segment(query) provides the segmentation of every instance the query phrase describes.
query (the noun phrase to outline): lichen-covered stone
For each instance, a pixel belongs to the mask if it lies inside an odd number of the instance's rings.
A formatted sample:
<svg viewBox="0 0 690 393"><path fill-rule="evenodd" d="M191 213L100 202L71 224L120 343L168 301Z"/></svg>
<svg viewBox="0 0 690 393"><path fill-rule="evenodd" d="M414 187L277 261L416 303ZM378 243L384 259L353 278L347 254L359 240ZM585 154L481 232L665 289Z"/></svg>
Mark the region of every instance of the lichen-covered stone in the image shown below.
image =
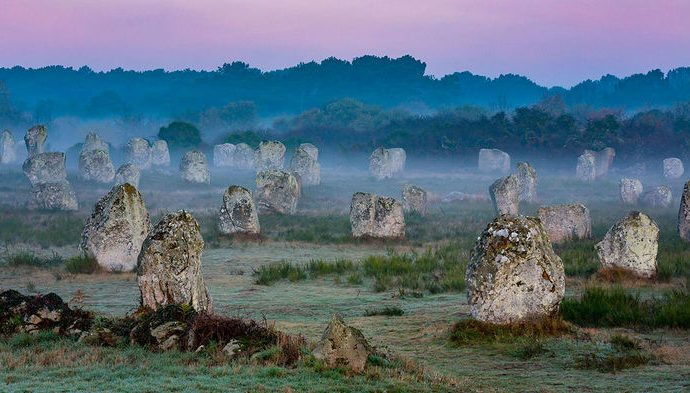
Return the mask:
<svg viewBox="0 0 690 393"><path fill-rule="evenodd" d="M392 198L366 193L358 192L353 195L350 210L350 220L353 238L401 239L405 237L405 224L402 204Z"/></svg>
<svg viewBox="0 0 690 393"><path fill-rule="evenodd" d="M350 369L356 373L363 373L368 359L374 352L373 348L369 345L363 334L357 329L346 325L339 315L334 314L331 319L320 340L317 344L313 352L314 357L319 360L323 361L331 368L345 367Z"/></svg>
<svg viewBox="0 0 690 393"><path fill-rule="evenodd" d="M596 169L596 158L593 152L586 150L583 154L578 157L576 171L576 178L581 181L587 182L591 182L595 180L597 176Z"/></svg>
<svg viewBox="0 0 690 393"><path fill-rule="evenodd" d="M296 148L291 160L290 166L290 170L298 175L302 186L320 185L320 165L318 161L318 148L312 144L308 143L303 143Z"/></svg>
<svg viewBox="0 0 690 393"><path fill-rule="evenodd" d="M123 184L128 183L132 185L136 188L139 188L140 176L141 176L139 168L135 165L130 163L126 163L119 167L115 175L115 184Z"/></svg>
<svg viewBox="0 0 690 393"><path fill-rule="evenodd" d="M44 153L45 149L44 145L47 138L47 130L44 126L38 125L29 129L26 134L24 138L27 151L29 158L37 154Z"/></svg>
<svg viewBox="0 0 690 393"><path fill-rule="evenodd" d="M169 150L167 142L164 140L156 140L152 145L150 149L151 153L151 162L152 166L157 167L166 167L170 166L171 162Z"/></svg>
<svg viewBox="0 0 690 393"><path fill-rule="evenodd" d="M111 183L115 176L115 170L108 151L95 149L88 150L82 150L79 159L79 168L81 177L85 180L103 183Z"/></svg>
<svg viewBox="0 0 690 393"><path fill-rule="evenodd" d="M403 208L405 212L416 213L422 215L426 215L427 211L427 192L423 189L417 186L407 184L403 186L402 193L402 200Z"/></svg>
<svg viewBox="0 0 690 393"><path fill-rule="evenodd" d="M142 138L132 138L125 147L125 156L126 162L136 165L141 170L147 170L151 168L152 162L152 158L151 149L148 141Z"/></svg>
<svg viewBox="0 0 690 393"><path fill-rule="evenodd" d="M665 208L670 207L673 201L672 191L669 187L665 186L657 186L648 191L644 192L640 197L640 203L645 206L655 208Z"/></svg>
<svg viewBox="0 0 690 393"><path fill-rule="evenodd" d="M59 182L66 181L67 177L65 162L65 154L60 152L52 152L48 153L38 153L26 159L22 167L25 174L33 186L34 185L44 183Z"/></svg>
<svg viewBox="0 0 690 393"><path fill-rule="evenodd" d="M294 214L296 211L301 192L301 188L297 179L293 174L280 170L270 170L259 172L256 177L256 199L259 212L266 213Z"/></svg>
<svg viewBox="0 0 690 393"><path fill-rule="evenodd" d="M260 226L257 211L252 194L248 189L240 186L233 185L226 190L223 196L223 203L220 209L218 226L220 233L231 234L237 234L258 235L260 232Z"/></svg>
<svg viewBox="0 0 690 393"><path fill-rule="evenodd" d="M680 159L676 158L667 158L663 160L663 173L665 178L670 180L677 179L683 176L684 172L684 167L683 163Z"/></svg>
<svg viewBox="0 0 690 393"><path fill-rule="evenodd" d="M518 162L517 167L516 175L520 189L519 200L524 202L533 203L537 202L537 183L538 183L536 170L527 162Z"/></svg>
<svg viewBox="0 0 690 393"><path fill-rule="evenodd" d="M685 185L681 199L679 211L678 216L678 231L681 238L686 241L690 241L690 180Z"/></svg>
<svg viewBox="0 0 690 393"><path fill-rule="evenodd" d="M466 273L466 279L471 316L480 321L497 324L507 324L541 319L556 314L564 296L565 286L564 266L561 260L554 252L542 225L538 219L524 216L509 216L503 215L493 220L482 233L472 252Z"/></svg>
<svg viewBox="0 0 690 393"><path fill-rule="evenodd" d="M81 236L80 249L87 255L92 256L105 271L131 271L137 267L137 260L143 243L150 230L151 222L143 198L133 185L127 183L117 185L96 204L93 212L87 221Z"/></svg>
<svg viewBox="0 0 690 393"><path fill-rule="evenodd" d="M234 158L236 150L236 145L228 143L223 143L225 144L215 145L213 151L213 161L215 167L231 167L235 166L234 162Z"/></svg>
<svg viewBox="0 0 690 393"><path fill-rule="evenodd" d="M369 161L369 171L370 175L379 180L391 178L402 171L405 165L406 155L404 150L399 148L390 149L378 148L371 154Z"/></svg>
<svg viewBox="0 0 690 393"><path fill-rule="evenodd" d="M505 174L509 172L511 167L511 159L509 154L498 149L480 149L478 159L478 167L480 172L489 173L496 173Z"/></svg>
<svg viewBox="0 0 690 393"><path fill-rule="evenodd" d="M280 141L262 141L255 152L255 165L257 172L272 170L278 170L283 169L285 153L286 153L286 148Z"/></svg>
<svg viewBox="0 0 690 393"><path fill-rule="evenodd" d="M191 150L193 151L186 152L182 158L179 168L182 179L188 182L195 183L201 183L210 184L210 172L207 159L203 152L196 150Z"/></svg>
<svg viewBox="0 0 690 393"><path fill-rule="evenodd" d="M66 179L59 181L39 183L32 185L31 195L27 205L29 209L64 210L68 211L73 210L78 210L78 202L75 193L70 184Z"/></svg>
<svg viewBox="0 0 690 393"><path fill-rule="evenodd" d="M552 244L559 244L572 239L587 239L591 237L591 216L588 208L581 204L562 204L542 207L538 211L538 216Z"/></svg>
<svg viewBox="0 0 690 393"><path fill-rule="evenodd" d="M627 178L622 178L619 183L620 199L623 204L630 205L636 205L638 201L644 190L642 183L639 179Z"/></svg>
<svg viewBox="0 0 690 393"><path fill-rule="evenodd" d="M245 143L238 143L235 148L234 160L234 165L236 169L247 170L251 170L255 168L255 159L254 161L255 151L250 146Z"/></svg>
<svg viewBox="0 0 690 393"><path fill-rule="evenodd" d="M520 186L517 177L514 175L510 175L497 180L490 186L489 191L494 208L498 215L506 214L513 215L517 215L519 211L519 204Z"/></svg>
<svg viewBox="0 0 690 393"><path fill-rule="evenodd" d="M204 245L199 224L191 214L185 211L168 214L154 227L145 240L138 258L137 279L141 295L141 304L145 307L155 309L172 304L187 304L191 306L197 311L212 311L212 302L204 282L201 270L201 257Z"/></svg>
<svg viewBox="0 0 690 393"><path fill-rule="evenodd" d="M0 138L0 164L9 164L14 162L17 158L16 153L16 143L14 138L12 134L9 130L4 130Z"/></svg>
<svg viewBox="0 0 690 393"><path fill-rule="evenodd" d="M657 270L656 258L658 250L658 241L659 229L656 223L646 214L639 212L631 212L628 216L617 223L609 230L603 240L595 246L602 268L616 268L630 271L641 277L648 278L655 277Z"/></svg>

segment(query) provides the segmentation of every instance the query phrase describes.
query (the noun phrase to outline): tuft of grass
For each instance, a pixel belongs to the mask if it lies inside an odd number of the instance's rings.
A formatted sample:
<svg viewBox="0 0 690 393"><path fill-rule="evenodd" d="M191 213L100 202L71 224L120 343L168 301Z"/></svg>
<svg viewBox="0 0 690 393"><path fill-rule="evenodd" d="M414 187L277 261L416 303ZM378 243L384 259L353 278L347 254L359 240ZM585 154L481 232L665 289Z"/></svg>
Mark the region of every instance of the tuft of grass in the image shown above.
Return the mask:
<svg viewBox="0 0 690 393"><path fill-rule="evenodd" d="M15 254L11 255L6 258L6 263L10 266L29 266L45 268L53 267L61 265L64 263L64 259L56 253L49 257L40 257L28 252L20 252Z"/></svg>
<svg viewBox="0 0 690 393"><path fill-rule="evenodd" d="M384 306L386 307L379 308L367 309L365 312L365 316L400 316L404 315L404 311L400 307L394 306Z"/></svg>
<svg viewBox="0 0 690 393"><path fill-rule="evenodd" d="M77 274L92 274L100 271L100 266L95 258L88 256L84 255L80 255L68 259L65 263L65 270L70 273Z"/></svg>
<svg viewBox="0 0 690 393"><path fill-rule="evenodd" d="M526 339L518 341L516 346L510 351L510 354L515 357L522 360L528 360L542 355L549 354L553 354L553 352L547 349L545 343L543 339L538 337L527 337Z"/></svg>
<svg viewBox="0 0 690 393"><path fill-rule="evenodd" d="M638 367L649 363L653 358L643 350L639 342L629 337L621 335L613 335L610 339L608 345L598 347L597 350L586 353L577 357L575 361L575 367L580 369L593 370L604 372L614 373L626 369Z"/></svg>
<svg viewBox="0 0 690 393"><path fill-rule="evenodd" d="M537 338L559 336L572 332L571 326L559 318L546 318L539 320L503 325L487 323L472 319L467 319L456 323L452 328L450 333L449 340L452 345L459 346L467 345L476 343L497 342L508 342L513 341L517 338Z"/></svg>

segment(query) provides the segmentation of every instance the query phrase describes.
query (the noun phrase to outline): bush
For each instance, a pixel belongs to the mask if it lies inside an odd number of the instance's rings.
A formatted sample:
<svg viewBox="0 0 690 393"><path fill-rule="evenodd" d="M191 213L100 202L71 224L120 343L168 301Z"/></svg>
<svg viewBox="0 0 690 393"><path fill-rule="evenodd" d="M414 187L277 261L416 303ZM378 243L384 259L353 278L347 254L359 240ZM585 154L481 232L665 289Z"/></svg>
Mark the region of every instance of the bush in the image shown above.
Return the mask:
<svg viewBox="0 0 690 393"><path fill-rule="evenodd" d="M365 312L365 316L401 316L405 313L400 307L394 306L386 306L381 308L367 309Z"/></svg>
<svg viewBox="0 0 690 393"><path fill-rule="evenodd" d="M202 141L200 131L193 125L189 123L180 121L174 121L166 127L161 127L158 134L158 138L166 141L171 149L185 149L198 147Z"/></svg>
<svg viewBox="0 0 690 393"><path fill-rule="evenodd" d="M75 274L92 274L100 271L101 269L98 263L95 258L86 255L83 255L70 258L65 262L65 270L70 273Z"/></svg>

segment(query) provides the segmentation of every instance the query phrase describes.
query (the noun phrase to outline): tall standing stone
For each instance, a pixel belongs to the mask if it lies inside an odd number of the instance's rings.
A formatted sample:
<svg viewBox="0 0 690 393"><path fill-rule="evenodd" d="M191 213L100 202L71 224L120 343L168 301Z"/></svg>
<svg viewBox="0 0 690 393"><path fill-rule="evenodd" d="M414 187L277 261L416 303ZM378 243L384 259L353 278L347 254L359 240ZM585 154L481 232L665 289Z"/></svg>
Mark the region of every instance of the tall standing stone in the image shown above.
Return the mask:
<svg viewBox="0 0 690 393"><path fill-rule="evenodd" d="M319 152L317 147L309 143L303 143L296 148L291 160L290 167L291 171L299 175L300 179L301 185L305 186L320 185L320 165L318 161Z"/></svg>
<svg viewBox="0 0 690 393"><path fill-rule="evenodd" d="M123 184L128 183L132 185L136 188L140 187L139 186L140 178L140 172L139 168L135 165L130 163L126 163L119 167L116 173L115 178L115 184Z"/></svg>
<svg viewBox="0 0 690 393"><path fill-rule="evenodd" d="M679 212L678 215L678 231L681 238L686 241L690 241L690 180L685 185L681 199Z"/></svg>
<svg viewBox="0 0 690 393"><path fill-rule="evenodd" d="M595 155L596 173L597 178L607 175L610 168L612 164L616 154L614 149L610 147L607 147L602 150L598 152L591 152Z"/></svg>
<svg viewBox="0 0 690 393"><path fill-rule="evenodd" d="M70 184L67 180L56 181L34 184L31 190L31 195L27 204L27 207L32 210L36 209L55 210L60 210L69 211L78 210L78 202L75 193Z"/></svg>
<svg viewBox="0 0 690 393"><path fill-rule="evenodd" d="M393 198L375 195L367 193L358 192L353 195L350 210L350 219L353 237L358 238L401 239L405 237L405 224L402 204Z"/></svg>
<svg viewBox="0 0 690 393"><path fill-rule="evenodd" d="M180 163L180 167L179 167L182 179L188 182L195 183L201 183L210 184L210 171L209 171L207 158L203 152L197 150L193 150L185 153Z"/></svg>
<svg viewBox="0 0 690 393"><path fill-rule="evenodd" d="M165 140L156 140L152 145L150 149L151 151L151 162L152 166L161 168L170 166L171 161L170 156L168 145Z"/></svg>
<svg viewBox="0 0 690 393"><path fill-rule="evenodd" d="M237 147L233 144L225 143L223 144L215 145L213 151L213 161L215 167L231 167L235 166L234 159L235 154Z"/></svg>
<svg viewBox="0 0 690 393"><path fill-rule="evenodd" d="M622 178L619 183L620 199L623 204L630 205L636 205L638 201L644 190L642 183L639 179L627 178Z"/></svg>
<svg viewBox="0 0 690 393"><path fill-rule="evenodd" d="M248 144L244 143L240 143L235 146L235 152L233 161L235 168L245 170L251 170L255 169L255 151Z"/></svg>
<svg viewBox="0 0 690 393"><path fill-rule="evenodd" d="M671 180L677 179L683 176L684 172L684 167L683 163L680 159L676 158L667 158L663 160L663 173L665 178Z"/></svg>
<svg viewBox="0 0 690 393"><path fill-rule="evenodd" d="M371 155L369 159L369 171L370 175L379 180L391 178L402 171L405 166L406 155L404 150L400 148L387 149L383 148L377 148Z"/></svg>
<svg viewBox="0 0 690 393"><path fill-rule="evenodd" d="M27 149L28 157L32 157L37 154L43 153L45 149L44 145L47 138L47 130L44 126L38 125L29 129L24 137L25 143Z"/></svg>
<svg viewBox="0 0 690 393"><path fill-rule="evenodd" d="M80 248L85 254L94 258L102 268L108 271L131 271L137 267L137 260L143 243L147 236L151 226L150 218L141 195L133 185L126 183L114 186L95 206L93 213L87 221L81 236Z"/></svg>
<svg viewBox="0 0 690 393"><path fill-rule="evenodd" d="M572 239L587 239L591 237L592 229L591 218L589 209L581 204L561 204L538 208L538 216L552 244L559 244Z"/></svg>
<svg viewBox="0 0 690 393"><path fill-rule="evenodd" d="M532 321L555 315L564 296L565 288L565 278L563 262L554 252L545 231L538 219L524 216L499 216L490 223L480 236L472 252L466 273L467 293L471 316L480 321L496 324L506 324Z"/></svg>
<svg viewBox="0 0 690 393"><path fill-rule="evenodd" d="M427 192L423 189L417 186L407 184L403 186L402 193L402 202L404 211L406 212L419 214L423 216L427 214Z"/></svg>
<svg viewBox="0 0 690 393"><path fill-rule="evenodd" d="M101 150L109 152L109 145L94 132L91 132L86 135L84 145L83 143L81 152L96 150Z"/></svg>
<svg viewBox="0 0 690 393"><path fill-rule="evenodd" d="M151 149L148 141L142 138L132 138L125 147L125 154L126 162L136 165L141 170L147 170L151 168L152 160Z"/></svg>
<svg viewBox="0 0 690 393"><path fill-rule="evenodd" d="M197 312L211 312L212 302L204 282L201 270L201 259L204 243L199 225L195 218L185 210L167 215L154 227L145 240L138 258L137 279L141 295L141 305L154 310L172 304L187 304L193 307Z"/></svg>
<svg viewBox="0 0 690 393"><path fill-rule="evenodd" d="M110 157L108 144L104 141L95 133L91 131L86 137L79 158L79 168L81 176L84 180L105 183L109 183L113 181L115 174L115 169Z"/></svg>
<svg viewBox="0 0 690 393"><path fill-rule="evenodd" d="M283 169L285 153L286 153L286 148L280 141L262 141L257 149L255 153L255 164L257 172L272 170L278 170Z"/></svg>
<svg viewBox="0 0 690 393"><path fill-rule="evenodd" d="M403 172L405 168L406 160L406 151L402 148L389 148L388 151L392 161L392 169L394 174Z"/></svg>
<svg viewBox="0 0 690 393"><path fill-rule="evenodd" d="M515 175L510 175L497 180L490 186L489 190L493 205L497 214L500 215L506 214L513 215L517 215L519 211L519 202L520 188L518 180Z"/></svg>
<svg viewBox="0 0 690 393"><path fill-rule="evenodd" d="M301 191L300 185L297 179L293 174L279 170L260 171L256 177L256 197L258 208L261 213L266 213L295 214Z"/></svg>
<svg viewBox="0 0 690 393"><path fill-rule="evenodd" d="M520 188L519 201L522 201L530 203L535 203L537 200L537 174L535 169L527 162L518 162L517 167L516 175Z"/></svg>
<svg viewBox="0 0 690 393"><path fill-rule="evenodd" d="M591 182L595 180L597 176L596 169L596 158L592 151L586 150L583 154L578 157L576 171L576 178L581 181L587 182Z"/></svg>
<svg viewBox="0 0 690 393"><path fill-rule="evenodd" d="M260 232L260 226L257 211L251 191L243 187L234 185L226 190L223 196L223 203L220 209L218 226L220 233L231 234L237 234L258 235Z"/></svg>
<svg viewBox="0 0 690 393"><path fill-rule="evenodd" d="M8 164L13 163L16 159L16 143L14 138L12 134L9 130L4 130L0 138L0 164Z"/></svg>
<svg viewBox="0 0 690 393"><path fill-rule="evenodd" d="M659 229L656 223L646 214L639 212L631 212L628 216L617 223L609 230L603 240L595 246L602 268L617 268L627 270L641 277L652 278L656 275L657 269L656 257L658 250L658 243Z"/></svg>
<svg viewBox="0 0 690 393"><path fill-rule="evenodd" d="M25 174L31 183L33 185L45 183L58 182L66 181L67 175L65 162L66 158L64 153L58 152L50 152L48 153L38 153L26 159L22 167Z"/></svg>
<svg viewBox="0 0 690 393"><path fill-rule="evenodd" d="M511 167L511 160L509 154L498 149L480 149L478 159L478 167L480 172L489 173L496 173L505 174L509 172Z"/></svg>

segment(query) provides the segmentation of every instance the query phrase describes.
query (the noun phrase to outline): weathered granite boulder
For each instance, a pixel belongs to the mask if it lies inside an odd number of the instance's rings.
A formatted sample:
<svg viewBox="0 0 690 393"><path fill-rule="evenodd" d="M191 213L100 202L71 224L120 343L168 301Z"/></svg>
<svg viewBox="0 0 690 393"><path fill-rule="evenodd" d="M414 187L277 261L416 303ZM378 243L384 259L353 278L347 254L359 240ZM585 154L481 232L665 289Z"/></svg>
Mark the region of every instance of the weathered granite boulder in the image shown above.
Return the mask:
<svg viewBox="0 0 690 393"><path fill-rule="evenodd" d="M590 151L586 150L583 154L578 157L576 171L576 178L581 181L590 182L595 180L597 176L596 169L596 158L594 154Z"/></svg>
<svg viewBox="0 0 690 393"><path fill-rule="evenodd" d="M572 239L587 239L591 237L592 229L590 212L588 208L581 204L561 204L542 207L538 208L538 216L552 244L559 244Z"/></svg>
<svg viewBox="0 0 690 393"><path fill-rule="evenodd" d="M284 159L286 151L286 147L279 141L262 141L255 152L255 165L257 172L282 169L284 164Z"/></svg>
<svg viewBox="0 0 690 393"><path fill-rule="evenodd" d="M210 173L206 156L203 152L197 150L193 150L185 153L181 160L179 168L182 179L191 183L201 183L210 184Z"/></svg>
<svg viewBox="0 0 690 393"><path fill-rule="evenodd" d="M145 307L155 309L172 304L189 304L197 311L201 312L206 311L210 312L212 308L212 302L204 282L201 270L201 256L204 245L199 224L193 216L184 210L168 214L154 227L145 240L138 258L137 279L141 295L141 304Z"/></svg>
<svg viewBox="0 0 690 393"><path fill-rule="evenodd" d="M254 161L255 151L250 146L245 143L240 143L235 146L234 163L235 168L245 170L251 170L255 168L255 159Z"/></svg>
<svg viewBox="0 0 690 393"><path fill-rule="evenodd" d="M537 174L535 169L527 162L518 162L516 174L517 180L520 188L519 201L525 201L523 202L533 203L537 202Z"/></svg>
<svg viewBox="0 0 690 393"><path fill-rule="evenodd" d="M319 360L324 361L330 368L345 367L350 369L356 373L363 373L368 359L370 355L374 354L374 350L368 343L361 331L355 328L348 326L339 315L334 314L330 322L324 332L321 339L317 344L313 352L314 357Z"/></svg>
<svg viewBox="0 0 690 393"><path fill-rule="evenodd" d="M47 130L44 126L38 125L29 129L26 134L24 138L27 151L29 158L37 154L43 153L45 149L44 145L47 138Z"/></svg>
<svg viewBox="0 0 690 393"><path fill-rule="evenodd" d="M320 185L320 165L318 161L319 150L313 144L307 143L303 143L297 147L291 159L290 170L298 175L302 186Z"/></svg>
<svg viewBox="0 0 690 393"><path fill-rule="evenodd" d="M60 152L52 152L48 153L39 153L27 158L23 164L23 170L30 182L34 185L44 183L59 182L66 181L67 177L65 162L65 154Z"/></svg>
<svg viewBox="0 0 690 393"><path fill-rule="evenodd" d="M511 167L511 159L509 154L497 149L479 149L478 166L480 172L489 173L496 173L505 174L509 172Z"/></svg>
<svg viewBox="0 0 690 393"><path fill-rule="evenodd" d="M79 168L81 177L85 180L103 183L111 183L115 176L115 170L108 151L94 149L92 150L82 150L79 159Z"/></svg>
<svg viewBox="0 0 690 393"><path fill-rule="evenodd" d="M678 216L678 231L681 238L686 241L690 241L690 180L685 185L681 199L679 211Z"/></svg>
<svg viewBox="0 0 690 393"><path fill-rule="evenodd" d="M151 149L148 141L142 138L132 138L125 147L125 156L126 162L136 165L141 170L147 170L151 168L152 162L152 158Z"/></svg>
<svg viewBox="0 0 690 393"><path fill-rule="evenodd" d="M670 180L677 179L683 176L684 172L684 167L683 163L680 159L676 158L667 158L663 160L663 173L665 178Z"/></svg>
<svg viewBox="0 0 690 393"><path fill-rule="evenodd" d="M86 135L84 144L82 146L81 152L96 150L101 150L109 152L109 146L96 132L91 132Z"/></svg>
<svg viewBox="0 0 690 393"><path fill-rule="evenodd" d="M219 145L215 145L213 151L213 161L215 167L235 167L234 159L236 148L235 144L225 143Z"/></svg>
<svg viewBox="0 0 690 393"><path fill-rule="evenodd" d="M417 186L407 184L403 186L402 193L402 200L403 208L405 212L411 212L419 214L423 216L427 214L427 192L423 189Z"/></svg>
<svg viewBox="0 0 690 393"><path fill-rule="evenodd" d="M517 215L519 211L519 203L520 187L518 179L515 175L510 175L497 180L490 186L489 191L493 205L498 215L506 214L513 215Z"/></svg>
<svg viewBox="0 0 690 393"><path fill-rule="evenodd" d="M135 187L128 183L116 185L96 204L93 212L87 221L81 236L80 249L87 255L95 258L98 263L105 271L131 271L137 267L137 259L143 243L151 227L150 219L142 197Z"/></svg>
<svg viewBox="0 0 690 393"><path fill-rule="evenodd" d="M119 167L115 175L115 184L123 184L128 183L132 185L136 188L140 187L139 186L140 176L140 172L139 168L135 165L130 163L126 163Z"/></svg>
<svg viewBox="0 0 690 393"><path fill-rule="evenodd" d="M31 195L28 202L27 207L31 209L62 210L78 210L78 202L75 193L70 184L66 179L59 181L39 183L32 185Z"/></svg>
<svg viewBox="0 0 690 393"><path fill-rule="evenodd" d="M353 237L358 238L400 239L405 237L405 223L402 205L393 198L375 195L367 193L358 192L353 195L350 210L350 220Z"/></svg>
<svg viewBox="0 0 690 393"><path fill-rule="evenodd" d="M300 196L301 190L299 182L293 174L280 170L269 170L260 172L256 175L256 199L259 212L269 214L273 213L288 214L295 214Z"/></svg>
<svg viewBox="0 0 690 393"><path fill-rule="evenodd" d="M644 191L642 183L639 179L627 178L622 178L619 183L620 194L620 198L621 202L627 205L636 205L638 202L640 196Z"/></svg>
<svg viewBox="0 0 690 393"><path fill-rule="evenodd" d="M218 226L220 233L231 234L237 234L258 235L260 232L260 226L257 211L252 194L248 189L240 186L233 185L226 190L223 196L223 203L220 209Z"/></svg>
<svg viewBox="0 0 690 393"><path fill-rule="evenodd" d="M399 173L404 169L406 157L404 150L399 148L391 149L377 148L371 155L369 161L369 171L370 175L379 180L390 178Z"/></svg>
<svg viewBox="0 0 690 393"><path fill-rule="evenodd" d="M631 212L628 216L617 223L609 230L603 240L595 246L602 268L615 268L627 270L641 277L648 278L655 277L657 270L657 258L659 229L656 223L646 214L639 212Z"/></svg>
<svg viewBox="0 0 690 393"><path fill-rule="evenodd" d="M466 273L467 293L471 316L480 321L497 324L505 324L542 319L557 313L565 291L565 276L563 262L554 252L547 235L539 220L531 217L506 215L495 218L484 230L473 249Z"/></svg>
<svg viewBox="0 0 690 393"><path fill-rule="evenodd" d="M642 205L654 208L666 208L672 205L673 199L672 192L670 188L666 186L657 186L648 191L644 192L640 197L640 202Z"/></svg>
<svg viewBox="0 0 690 393"><path fill-rule="evenodd" d="M4 130L0 138L0 164L9 164L14 162L17 158L16 151L16 143L14 138L12 134L9 130Z"/></svg>
<svg viewBox="0 0 690 393"><path fill-rule="evenodd" d="M170 166L171 161L170 156L168 145L165 140L156 140L152 145L150 149L151 153L151 165L155 167L166 167Z"/></svg>

